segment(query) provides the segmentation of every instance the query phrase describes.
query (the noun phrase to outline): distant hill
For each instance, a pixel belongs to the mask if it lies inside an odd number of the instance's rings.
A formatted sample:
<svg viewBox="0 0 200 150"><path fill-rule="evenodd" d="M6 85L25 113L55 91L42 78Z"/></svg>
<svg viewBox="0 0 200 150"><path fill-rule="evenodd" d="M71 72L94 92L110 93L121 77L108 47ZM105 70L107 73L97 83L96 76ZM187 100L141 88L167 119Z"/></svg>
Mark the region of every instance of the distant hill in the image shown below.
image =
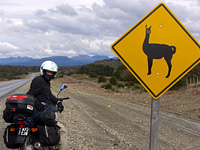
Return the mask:
<svg viewBox="0 0 200 150"><path fill-rule="evenodd" d="M82 55L73 57L70 58L66 56L56 56L44 58L39 59L35 59L28 57L21 57L13 58L15 57L5 58L0 58L0 65L4 65L25 66L40 66L42 62L47 61L45 60L50 60L56 62L58 66L76 66L88 64L92 63L99 60L109 59L109 57L107 56L95 56Z"/></svg>
<svg viewBox="0 0 200 150"><path fill-rule="evenodd" d="M114 68L116 70L119 66L123 65L121 61L119 59L113 58L115 59L110 59L98 60L91 64L102 65L106 66L107 65Z"/></svg>

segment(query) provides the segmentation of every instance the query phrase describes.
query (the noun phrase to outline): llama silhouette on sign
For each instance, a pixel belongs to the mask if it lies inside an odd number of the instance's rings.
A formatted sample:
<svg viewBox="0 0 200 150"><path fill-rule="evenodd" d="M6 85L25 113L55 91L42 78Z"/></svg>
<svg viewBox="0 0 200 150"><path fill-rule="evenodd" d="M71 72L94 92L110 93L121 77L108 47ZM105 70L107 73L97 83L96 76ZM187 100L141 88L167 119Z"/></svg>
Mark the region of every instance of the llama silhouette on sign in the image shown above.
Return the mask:
<svg viewBox="0 0 200 150"><path fill-rule="evenodd" d="M151 25L148 29L147 26L147 25L145 26L146 30L146 34L143 44L143 52L147 55L148 61L148 74L146 75L150 75L151 74L151 70L153 63L153 59L160 59L164 57L165 60L168 66L168 73L166 77L167 79L170 75L172 66L171 61L173 55L176 51L176 47L174 46L170 46L163 44L153 44L149 43L149 39L151 31Z"/></svg>

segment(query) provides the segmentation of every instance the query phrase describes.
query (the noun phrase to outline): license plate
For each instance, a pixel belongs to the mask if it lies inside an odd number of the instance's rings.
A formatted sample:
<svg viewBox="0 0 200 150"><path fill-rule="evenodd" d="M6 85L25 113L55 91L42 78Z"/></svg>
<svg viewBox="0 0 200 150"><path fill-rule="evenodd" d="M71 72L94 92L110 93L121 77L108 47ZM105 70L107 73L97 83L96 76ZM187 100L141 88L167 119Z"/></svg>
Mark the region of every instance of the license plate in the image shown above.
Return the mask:
<svg viewBox="0 0 200 150"><path fill-rule="evenodd" d="M20 128L18 134L18 135L23 136L27 136L28 134L28 128Z"/></svg>

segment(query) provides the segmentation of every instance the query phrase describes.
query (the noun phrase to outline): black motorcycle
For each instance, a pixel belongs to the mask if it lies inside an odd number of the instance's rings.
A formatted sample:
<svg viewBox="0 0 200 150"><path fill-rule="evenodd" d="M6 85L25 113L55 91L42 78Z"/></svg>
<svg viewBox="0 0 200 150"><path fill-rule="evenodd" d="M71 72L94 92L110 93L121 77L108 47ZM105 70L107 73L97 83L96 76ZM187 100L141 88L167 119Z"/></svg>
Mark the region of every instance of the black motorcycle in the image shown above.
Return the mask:
<svg viewBox="0 0 200 150"><path fill-rule="evenodd" d="M8 97L6 101L6 108L3 113L3 117L5 121L12 124L7 126L4 132L4 142L7 148L14 149L12 148L17 148L20 150L58 150L59 148L58 144L60 140L60 134L59 129L61 128L57 125L58 117L58 111L56 106L52 105L44 104L46 109L42 112L36 112L34 108L34 100L31 96L24 94L15 94ZM67 88L67 84L62 84L59 92L57 97L63 89ZM62 101L71 97L67 97L65 98L57 98Z"/></svg>

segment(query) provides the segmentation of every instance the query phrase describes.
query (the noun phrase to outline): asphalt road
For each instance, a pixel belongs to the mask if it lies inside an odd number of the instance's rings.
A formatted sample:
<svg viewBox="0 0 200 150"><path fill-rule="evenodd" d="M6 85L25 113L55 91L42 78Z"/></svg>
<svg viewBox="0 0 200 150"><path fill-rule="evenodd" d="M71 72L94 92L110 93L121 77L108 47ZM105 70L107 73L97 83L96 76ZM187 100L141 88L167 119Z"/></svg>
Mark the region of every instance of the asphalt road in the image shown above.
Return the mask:
<svg viewBox="0 0 200 150"><path fill-rule="evenodd" d="M0 85L0 97L2 97L7 94L13 91L22 86L31 80L35 77L35 74L32 74L30 78L28 79L14 80L5 82L1 82Z"/></svg>
<svg viewBox="0 0 200 150"><path fill-rule="evenodd" d="M139 105L93 93L83 89L83 87L88 85L81 85L81 83L76 83L70 84L69 82L67 91L63 91L59 97L66 97L70 95L71 99L63 102L65 109L59 116L60 120L59 121L62 128L62 141L63 149L84 150L108 150L112 149L123 150L149 150L150 124L150 108L145 106ZM191 120L188 120L182 117L162 111L160 111L159 120L159 129L158 150L200 150L200 124ZM2 118L0 121L1 126L0 149L6 149L2 138L4 129L7 126ZM25 93L28 89L31 83L29 82L11 93ZM55 95L59 90L60 82L53 82L52 86L52 90ZM0 112L3 112L5 100L8 95L0 99Z"/></svg>

